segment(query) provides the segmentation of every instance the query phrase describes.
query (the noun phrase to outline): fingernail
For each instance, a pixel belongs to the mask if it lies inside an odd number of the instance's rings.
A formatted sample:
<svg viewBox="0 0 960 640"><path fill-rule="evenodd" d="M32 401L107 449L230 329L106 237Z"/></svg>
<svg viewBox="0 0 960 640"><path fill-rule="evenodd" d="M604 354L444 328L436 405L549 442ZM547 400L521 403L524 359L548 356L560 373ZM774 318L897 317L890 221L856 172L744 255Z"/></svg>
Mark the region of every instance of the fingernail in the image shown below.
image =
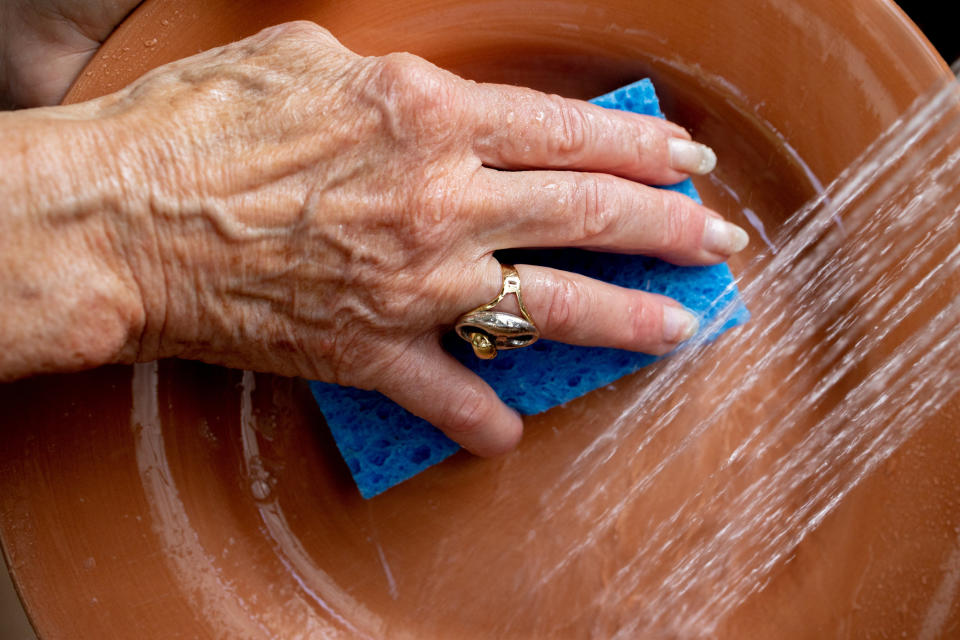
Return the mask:
<svg viewBox="0 0 960 640"><path fill-rule="evenodd" d="M740 251L748 245L749 237L745 230L738 226L721 219L708 217L705 224L702 243L703 249L724 255L731 255Z"/></svg>
<svg viewBox="0 0 960 640"><path fill-rule="evenodd" d="M671 138L668 143L671 168L675 170L700 175L707 174L715 168L717 161L715 152L709 147L703 144L680 138Z"/></svg>
<svg viewBox="0 0 960 640"><path fill-rule="evenodd" d="M675 343L687 340L694 336L698 329L699 324L697 318L685 309L665 304L663 307L662 332L664 341L670 343Z"/></svg>

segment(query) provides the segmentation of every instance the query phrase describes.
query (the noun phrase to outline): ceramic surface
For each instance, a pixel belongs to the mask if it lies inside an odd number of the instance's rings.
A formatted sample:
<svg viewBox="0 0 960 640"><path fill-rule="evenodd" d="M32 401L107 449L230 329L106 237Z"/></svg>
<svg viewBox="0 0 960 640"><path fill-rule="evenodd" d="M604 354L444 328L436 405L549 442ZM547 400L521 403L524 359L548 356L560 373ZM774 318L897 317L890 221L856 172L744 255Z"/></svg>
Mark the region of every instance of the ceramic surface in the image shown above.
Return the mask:
<svg viewBox="0 0 960 640"><path fill-rule="evenodd" d="M630 532L640 530L708 479L724 450L723 441L749 429L733 413L715 440L706 440L641 503L624 513L616 535L542 585L569 542L585 539L593 524L572 506L555 513L543 498L558 486L578 452L622 414L658 367L527 421L525 439L516 454L488 462L461 454L371 501L360 499L304 382L174 361L29 380L0 387L0 532L15 577L40 637L104 638L467 638L610 637L631 612L593 600L632 550ZM67 97L75 102L120 88L155 66L296 18L312 18L364 55L406 49L473 79L517 83L584 99L647 75L656 83L667 113L717 150L722 162L713 178L696 181L705 201L745 226L744 209L755 211L770 231L835 175L947 69L928 44L892 3L875 0L760 0L756 2L596 0L434 0L264 3L251 0L150 1L141 6L103 47ZM955 432L960 405L957 401L898 450L883 469L862 483L716 631L720 637L916 636L937 606L938 634L960 633L960 610L948 576L960 573L960 447ZM629 464L637 476L649 471L685 434L681 431L660 440ZM691 549L717 512L704 503L702 521L691 525L682 544ZM641 603L661 585L636 584L624 602ZM648 425L637 425L622 444L627 449L642 438ZM727 356L722 339L704 354L721 362ZM692 599L711 597L707 583ZM733 261L735 272L751 256Z"/></svg>

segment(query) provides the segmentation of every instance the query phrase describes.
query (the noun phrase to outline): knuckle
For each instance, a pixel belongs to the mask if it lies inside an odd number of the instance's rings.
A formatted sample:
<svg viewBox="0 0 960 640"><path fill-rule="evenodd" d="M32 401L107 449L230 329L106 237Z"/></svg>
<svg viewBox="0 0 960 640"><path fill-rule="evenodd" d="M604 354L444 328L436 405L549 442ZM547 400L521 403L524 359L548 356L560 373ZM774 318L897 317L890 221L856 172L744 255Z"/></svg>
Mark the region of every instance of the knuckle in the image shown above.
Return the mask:
<svg viewBox="0 0 960 640"><path fill-rule="evenodd" d="M550 333L560 336L569 334L576 329L579 324L579 318L582 298L580 289L570 280L560 279L550 287L546 307L546 323L550 328Z"/></svg>
<svg viewBox="0 0 960 640"><path fill-rule="evenodd" d="M635 125L635 129L633 133L633 146L637 155L637 161L639 164L650 163L652 157L659 157L657 151L662 150L659 155L666 156L667 151L666 147L667 143L666 138L660 129L646 119L641 119Z"/></svg>
<svg viewBox="0 0 960 640"><path fill-rule="evenodd" d="M404 52L393 52L377 58L377 77L385 89L390 89L397 85L405 86L409 84L417 85L416 81L424 71L421 59L412 54Z"/></svg>
<svg viewBox="0 0 960 640"><path fill-rule="evenodd" d="M370 299L368 306L375 315L378 324L385 327L387 333L400 335L405 324L419 319L418 314L425 310L417 303L422 302L423 294L423 287L418 274L404 271L381 274L378 289L390 295L381 295Z"/></svg>
<svg viewBox="0 0 960 640"><path fill-rule="evenodd" d="M616 209L616 191L608 181L596 175L586 174L574 181L574 195L572 199L576 212L576 218L579 223L581 239L586 240L594 239L605 234L610 228L613 223Z"/></svg>
<svg viewBox="0 0 960 640"><path fill-rule="evenodd" d="M461 225L464 219L459 215L463 210L464 190L455 188L443 179L424 179L413 189L408 209L406 236L414 247L434 249L441 244L450 242L451 236L451 227L459 221Z"/></svg>
<svg viewBox="0 0 960 640"><path fill-rule="evenodd" d="M587 150L591 138L592 126L591 121L583 111L571 102L558 96L551 96L553 107L553 115L554 125L557 135L551 137L554 147L548 150L554 155L578 157Z"/></svg>
<svg viewBox="0 0 960 640"><path fill-rule="evenodd" d="M630 321L628 325L630 333L627 337L631 345L639 345L648 347L648 351L657 346L661 341L656 338L660 334L662 311L660 305L640 299L632 306L628 315Z"/></svg>
<svg viewBox="0 0 960 640"><path fill-rule="evenodd" d="M378 59L375 68L375 84L378 91L385 99L392 112L412 123L431 126L451 123L451 117L457 105L456 93L450 76L425 60L409 53L391 53Z"/></svg>
<svg viewBox="0 0 960 640"><path fill-rule="evenodd" d="M296 20L271 27L265 31L265 33L300 40L304 40L336 41L332 34L326 29L315 23L307 20Z"/></svg>
<svg viewBox="0 0 960 640"><path fill-rule="evenodd" d="M476 388L462 388L456 397L444 407L440 419L441 425L446 432L453 435L469 435L478 433L489 425L492 413L492 404L486 394Z"/></svg>
<svg viewBox="0 0 960 640"><path fill-rule="evenodd" d="M238 43L250 62L275 72L281 69L304 74L315 73L313 65L318 58L322 58L334 50L346 51L342 44L326 29L310 21L300 20L280 24L265 29L254 36ZM281 65L277 65L277 58L283 61Z"/></svg>
<svg viewBox="0 0 960 640"><path fill-rule="evenodd" d="M692 201L684 196L668 191L661 191L661 215L659 216L662 221L661 245L666 248L685 248L698 246L700 242L696 224L691 205ZM700 227L702 233L702 223Z"/></svg>

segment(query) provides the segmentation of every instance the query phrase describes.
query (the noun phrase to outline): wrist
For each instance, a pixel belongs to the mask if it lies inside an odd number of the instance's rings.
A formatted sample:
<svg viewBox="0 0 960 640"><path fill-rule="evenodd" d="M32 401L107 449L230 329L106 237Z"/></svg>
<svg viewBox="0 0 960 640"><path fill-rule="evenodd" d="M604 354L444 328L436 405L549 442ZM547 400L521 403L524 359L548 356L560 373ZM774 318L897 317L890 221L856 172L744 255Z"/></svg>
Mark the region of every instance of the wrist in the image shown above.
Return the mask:
<svg viewBox="0 0 960 640"><path fill-rule="evenodd" d="M0 114L0 146L11 151L0 162L0 195L6 204L0 223L0 296L4 300L0 333L0 378L10 379L46 372L78 370L116 362L131 362L142 357L140 346L147 322L139 275L127 259L139 216L129 183L111 155L113 139L108 120L97 117L97 104L90 104Z"/></svg>

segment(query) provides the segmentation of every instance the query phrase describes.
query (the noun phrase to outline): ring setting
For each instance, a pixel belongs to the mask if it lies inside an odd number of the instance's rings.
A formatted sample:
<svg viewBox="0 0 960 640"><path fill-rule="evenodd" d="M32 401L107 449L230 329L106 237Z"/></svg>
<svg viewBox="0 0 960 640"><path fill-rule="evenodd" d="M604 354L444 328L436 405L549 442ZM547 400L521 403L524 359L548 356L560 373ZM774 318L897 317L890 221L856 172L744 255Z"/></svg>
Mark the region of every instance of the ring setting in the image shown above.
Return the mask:
<svg viewBox="0 0 960 640"><path fill-rule="evenodd" d="M499 295L488 303L480 306L460 316L454 328L458 336L470 343L476 356L487 360L495 358L499 350L508 350L530 346L540 338L540 332L524 304L521 291L520 277L515 267L511 265L501 265L502 285ZM511 294L515 295L521 316L495 309L505 297Z"/></svg>

